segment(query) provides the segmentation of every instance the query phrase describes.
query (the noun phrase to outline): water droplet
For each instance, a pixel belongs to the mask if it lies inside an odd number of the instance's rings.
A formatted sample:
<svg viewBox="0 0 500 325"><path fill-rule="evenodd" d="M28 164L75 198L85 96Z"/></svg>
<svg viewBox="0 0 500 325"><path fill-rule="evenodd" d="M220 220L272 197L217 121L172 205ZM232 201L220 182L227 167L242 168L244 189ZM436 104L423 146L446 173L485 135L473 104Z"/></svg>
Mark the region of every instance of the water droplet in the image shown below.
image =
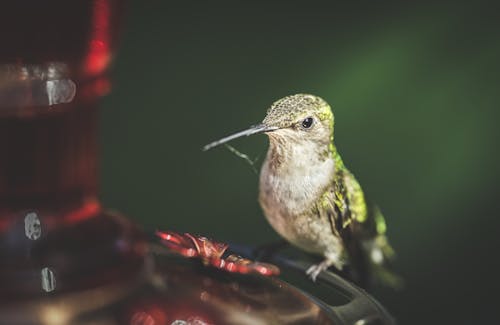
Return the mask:
<svg viewBox="0 0 500 325"><path fill-rule="evenodd" d="M25 229L25 233L26 237L32 240L36 240L40 238L42 230L41 228L41 224L40 220L38 216L35 212L29 212L25 217L24 221Z"/></svg>
<svg viewBox="0 0 500 325"><path fill-rule="evenodd" d="M46 88L48 99L48 105L54 105L64 103L68 103L72 101L76 93L76 86L74 82L70 79L61 79L57 80L48 80L46 83Z"/></svg>
<svg viewBox="0 0 500 325"><path fill-rule="evenodd" d="M41 270L41 281L42 289L46 292L51 292L55 290L56 286L56 281L55 276L52 270L47 267L46 267Z"/></svg>

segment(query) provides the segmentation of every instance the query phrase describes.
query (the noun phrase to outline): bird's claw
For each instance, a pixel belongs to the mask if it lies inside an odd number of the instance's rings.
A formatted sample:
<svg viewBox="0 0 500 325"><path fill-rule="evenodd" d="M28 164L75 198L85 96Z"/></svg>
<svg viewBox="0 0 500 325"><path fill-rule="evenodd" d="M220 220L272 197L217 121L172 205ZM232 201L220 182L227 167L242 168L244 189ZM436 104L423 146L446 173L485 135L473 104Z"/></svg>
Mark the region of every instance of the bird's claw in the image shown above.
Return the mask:
<svg viewBox="0 0 500 325"><path fill-rule="evenodd" d="M332 262L330 260L326 259L320 263L312 265L306 270L306 274L310 277L313 282L315 282L318 275L323 271L327 270L330 265L331 267Z"/></svg>

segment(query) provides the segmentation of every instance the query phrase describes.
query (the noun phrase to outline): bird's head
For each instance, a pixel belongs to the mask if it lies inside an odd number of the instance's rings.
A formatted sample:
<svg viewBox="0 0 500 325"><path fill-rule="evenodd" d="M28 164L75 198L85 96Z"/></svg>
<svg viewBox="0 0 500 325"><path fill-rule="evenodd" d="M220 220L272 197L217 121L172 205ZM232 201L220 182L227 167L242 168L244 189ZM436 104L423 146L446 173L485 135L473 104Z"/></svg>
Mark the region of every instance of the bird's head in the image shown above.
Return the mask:
<svg viewBox="0 0 500 325"><path fill-rule="evenodd" d="M204 147L204 151L239 137L262 133L266 133L270 137L271 141L275 140L299 143L315 142L319 144L328 144L332 142L333 138L334 117L330 107L327 102L319 97L308 94L297 94L285 97L273 103L267 112L266 116L262 122L247 129L236 133L209 144Z"/></svg>
<svg viewBox="0 0 500 325"><path fill-rule="evenodd" d="M297 94L282 98L271 105L267 112L266 116L262 122L262 124L274 130L266 133L272 138L279 138L285 141L307 142L311 141L315 142L326 143L330 142L333 134L334 119L332 111L328 103L319 97L308 94Z"/></svg>

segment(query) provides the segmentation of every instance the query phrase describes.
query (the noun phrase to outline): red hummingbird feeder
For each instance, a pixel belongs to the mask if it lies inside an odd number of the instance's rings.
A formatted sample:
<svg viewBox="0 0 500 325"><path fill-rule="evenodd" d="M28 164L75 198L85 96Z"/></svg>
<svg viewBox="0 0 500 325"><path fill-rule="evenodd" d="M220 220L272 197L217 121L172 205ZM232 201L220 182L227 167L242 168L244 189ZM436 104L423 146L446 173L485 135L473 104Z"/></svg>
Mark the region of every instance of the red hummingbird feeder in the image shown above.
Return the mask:
<svg viewBox="0 0 500 325"><path fill-rule="evenodd" d="M321 285L329 286L332 295L341 297L343 302L334 307L278 278L278 274L303 270L306 266L283 257L264 262L250 261L252 248L214 242L204 237L170 232L160 232L152 239L125 217L107 210L99 203L97 167L98 140L97 135L99 99L112 88L108 76L109 65L115 54L117 38L121 28L124 3L120 0L66 1L49 0L41 2L10 2L1 4L0 24L0 130L0 324L129 324L133 325L208 324L352 324L358 321L368 324L391 324L392 320L381 306L363 291L334 275L326 273L320 276Z"/></svg>

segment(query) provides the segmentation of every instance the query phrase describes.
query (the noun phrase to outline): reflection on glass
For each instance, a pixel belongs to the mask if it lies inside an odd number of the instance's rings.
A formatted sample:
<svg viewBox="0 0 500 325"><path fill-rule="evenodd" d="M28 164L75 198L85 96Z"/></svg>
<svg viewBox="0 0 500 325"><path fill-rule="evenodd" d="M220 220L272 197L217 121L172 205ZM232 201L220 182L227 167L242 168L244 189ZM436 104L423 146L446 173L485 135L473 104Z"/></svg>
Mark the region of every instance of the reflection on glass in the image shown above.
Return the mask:
<svg viewBox="0 0 500 325"><path fill-rule="evenodd" d="M42 289L46 292L51 292L55 290L56 286L56 281L55 276L53 272L50 268L46 267L41 270L41 279Z"/></svg>
<svg viewBox="0 0 500 325"><path fill-rule="evenodd" d="M76 94L76 85L74 81L69 78L68 68L66 64L58 62L50 62L42 64L6 64L0 65L0 115L14 112L17 110L24 110L28 108L45 107L61 104L66 104L72 102Z"/></svg>
<svg viewBox="0 0 500 325"><path fill-rule="evenodd" d="M26 216L24 220L25 229L25 233L26 237L32 240L36 240L40 238L41 234L41 224L37 214L35 212L31 212L26 215Z"/></svg>

